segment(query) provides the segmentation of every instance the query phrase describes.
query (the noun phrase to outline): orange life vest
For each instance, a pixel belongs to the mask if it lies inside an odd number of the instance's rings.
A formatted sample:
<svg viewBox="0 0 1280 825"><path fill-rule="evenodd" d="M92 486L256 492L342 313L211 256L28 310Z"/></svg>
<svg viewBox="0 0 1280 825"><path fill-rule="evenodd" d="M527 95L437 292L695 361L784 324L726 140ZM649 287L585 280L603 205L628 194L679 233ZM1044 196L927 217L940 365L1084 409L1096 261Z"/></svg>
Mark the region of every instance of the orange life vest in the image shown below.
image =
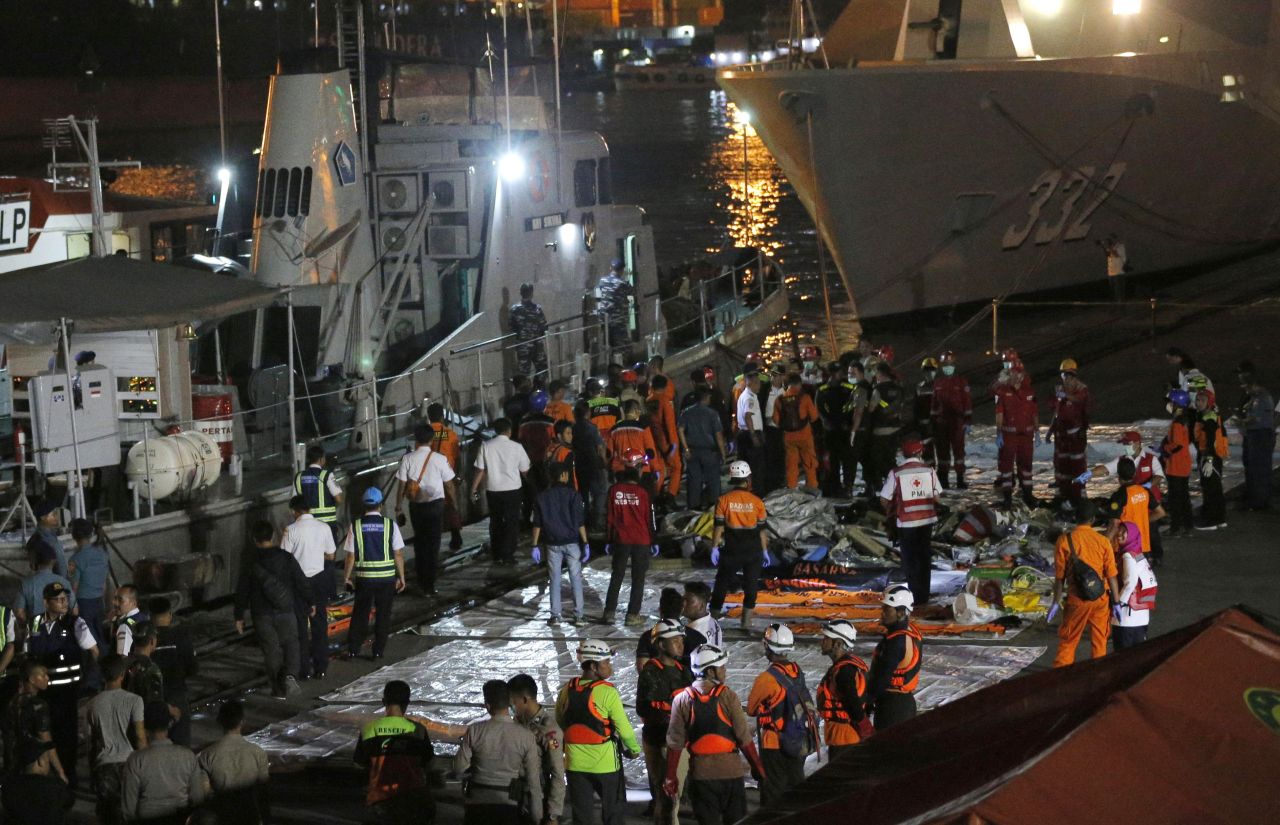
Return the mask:
<svg viewBox="0 0 1280 825"><path fill-rule="evenodd" d="M725 685L718 685L710 692L705 695L692 686L683 691L694 700L690 703L691 717L687 726L687 735L690 752L695 755L709 755L731 753L738 748L735 731L731 722L726 715L719 699L725 689Z"/></svg>
<svg viewBox="0 0 1280 825"><path fill-rule="evenodd" d="M915 627L909 625L907 628L895 631L885 636L886 640L905 635L912 640L912 652L905 665L901 661L895 665L890 681L888 692L909 694L914 692L918 686L919 676L921 665L921 634Z"/></svg>
<svg viewBox="0 0 1280 825"><path fill-rule="evenodd" d="M612 739L614 731L611 719L601 716L591 699L592 691L597 686L613 687L611 683L602 680L584 681L580 676L570 680L568 687L568 701L565 713L566 725L563 738L567 744L580 745L597 745L606 743Z"/></svg>

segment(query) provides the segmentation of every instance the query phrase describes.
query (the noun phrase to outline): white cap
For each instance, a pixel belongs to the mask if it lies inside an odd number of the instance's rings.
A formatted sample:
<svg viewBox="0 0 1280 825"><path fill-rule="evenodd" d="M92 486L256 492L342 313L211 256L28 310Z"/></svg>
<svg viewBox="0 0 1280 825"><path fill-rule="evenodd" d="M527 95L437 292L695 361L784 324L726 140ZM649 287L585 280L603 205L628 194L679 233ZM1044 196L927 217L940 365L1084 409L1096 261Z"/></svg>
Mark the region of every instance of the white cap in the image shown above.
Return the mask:
<svg viewBox="0 0 1280 825"><path fill-rule="evenodd" d="M691 653L691 668L695 674L702 675L708 668L725 666L728 660L727 653L718 646L710 644L702 644Z"/></svg>
<svg viewBox="0 0 1280 825"><path fill-rule="evenodd" d="M906 585L894 585L887 589L884 593L881 604L887 606L898 608L904 608L909 611L913 609L914 603L913 594Z"/></svg>
<svg viewBox="0 0 1280 825"><path fill-rule="evenodd" d="M842 619L838 619L829 622L822 628L821 632L822 636L851 645L856 641L857 633L855 626L850 621Z"/></svg>
<svg viewBox="0 0 1280 825"><path fill-rule="evenodd" d="M613 651L607 643L601 640L587 639L582 642L578 650L578 658L580 662L596 662L605 661L611 659L613 655Z"/></svg>
<svg viewBox="0 0 1280 825"><path fill-rule="evenodd" d="M737 460L729 464L728 473L730 479L744 479L751 477L751 470L750 465L745 461Z"/></svg>
<svg viewBox="0 0 1280 825"><path fill-rule="evenodd" d="M780 623L772 623L766 629L763 635L763 642L768 650L775 653L786 653L794 648L794 634L787 625Z"/></svg>

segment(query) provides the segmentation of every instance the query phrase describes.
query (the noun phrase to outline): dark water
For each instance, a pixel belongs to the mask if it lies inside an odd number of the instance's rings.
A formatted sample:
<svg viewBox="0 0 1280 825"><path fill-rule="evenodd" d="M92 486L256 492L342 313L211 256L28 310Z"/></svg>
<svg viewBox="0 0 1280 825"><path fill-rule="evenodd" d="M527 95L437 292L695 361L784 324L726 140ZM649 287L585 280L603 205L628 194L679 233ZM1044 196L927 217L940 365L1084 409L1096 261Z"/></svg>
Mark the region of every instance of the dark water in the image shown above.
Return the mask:
<svg viewBox="0 0 1280 825"><path fill-rule="evenodd" d="M644 206L654 228L659 266L667 266L729 246L758 246L775 258L789 277L793 310L766 343L780 354L793 342L814 341L826 351L829 347L818 269L818 252L813 222L755 130L736 121L734 106L720 90L701 93L646 92L577 94L567 97L563 105L564 127L601 132L610 146L618 199ZM843 348L853 341L852 318L844 311L839 275L829 267L829 281L837 336Z"/></svg>

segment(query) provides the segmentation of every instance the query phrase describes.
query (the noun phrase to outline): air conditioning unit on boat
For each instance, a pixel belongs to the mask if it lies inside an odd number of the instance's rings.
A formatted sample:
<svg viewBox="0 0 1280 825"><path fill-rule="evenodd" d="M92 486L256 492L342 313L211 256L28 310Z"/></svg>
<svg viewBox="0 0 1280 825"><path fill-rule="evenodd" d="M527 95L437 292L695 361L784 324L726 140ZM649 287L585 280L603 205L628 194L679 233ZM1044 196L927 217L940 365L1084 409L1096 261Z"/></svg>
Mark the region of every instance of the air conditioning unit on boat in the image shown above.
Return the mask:
<svg viewBox="0 0 1280 825"><path fill-rule="evenodd" d="M420 197L418 176L413 174L393 175L380 176L377 181L378 209L380 214L415 213L419 210L421 202Z"/></svg>
<svg viewBox="0 0 1280 825"><path fill-rule="evenodd" d="M468 245L468 227L443 225L429 227L427 243L429 255L434 258L463 258L472 257Z"/></svg>
<svg viewBox="0 0 1280 825"><path fill-rule="evenodd" d="M410 248L411 241L410 232L415 222L411 219L383 219L378 222L378 252L380 256L390 258L409 254L413 254L414 250Z"/></svg>
<svg viewBox="0 0 1280 825"><path fill-rule="evenodd" d="M464 211L468 209L468 175L464 170L443 172L431 172L427 177L428 192L431 199L430 208L435 211Z"/></svg>

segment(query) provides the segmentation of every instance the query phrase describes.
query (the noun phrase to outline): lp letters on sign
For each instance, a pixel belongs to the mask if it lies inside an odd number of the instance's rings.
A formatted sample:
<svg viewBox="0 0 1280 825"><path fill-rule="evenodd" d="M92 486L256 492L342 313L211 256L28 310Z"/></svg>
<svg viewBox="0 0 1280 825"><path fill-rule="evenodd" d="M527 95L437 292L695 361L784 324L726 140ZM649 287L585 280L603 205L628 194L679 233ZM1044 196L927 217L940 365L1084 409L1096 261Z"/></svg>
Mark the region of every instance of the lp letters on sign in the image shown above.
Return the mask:
<svg viewBox="0 0 1280 825"><path fill-rule="evenodd" d="M29 225L30 205L29 201L18 202L0 203L0 253L5 252L26 250L29 240Z"/></svg>

